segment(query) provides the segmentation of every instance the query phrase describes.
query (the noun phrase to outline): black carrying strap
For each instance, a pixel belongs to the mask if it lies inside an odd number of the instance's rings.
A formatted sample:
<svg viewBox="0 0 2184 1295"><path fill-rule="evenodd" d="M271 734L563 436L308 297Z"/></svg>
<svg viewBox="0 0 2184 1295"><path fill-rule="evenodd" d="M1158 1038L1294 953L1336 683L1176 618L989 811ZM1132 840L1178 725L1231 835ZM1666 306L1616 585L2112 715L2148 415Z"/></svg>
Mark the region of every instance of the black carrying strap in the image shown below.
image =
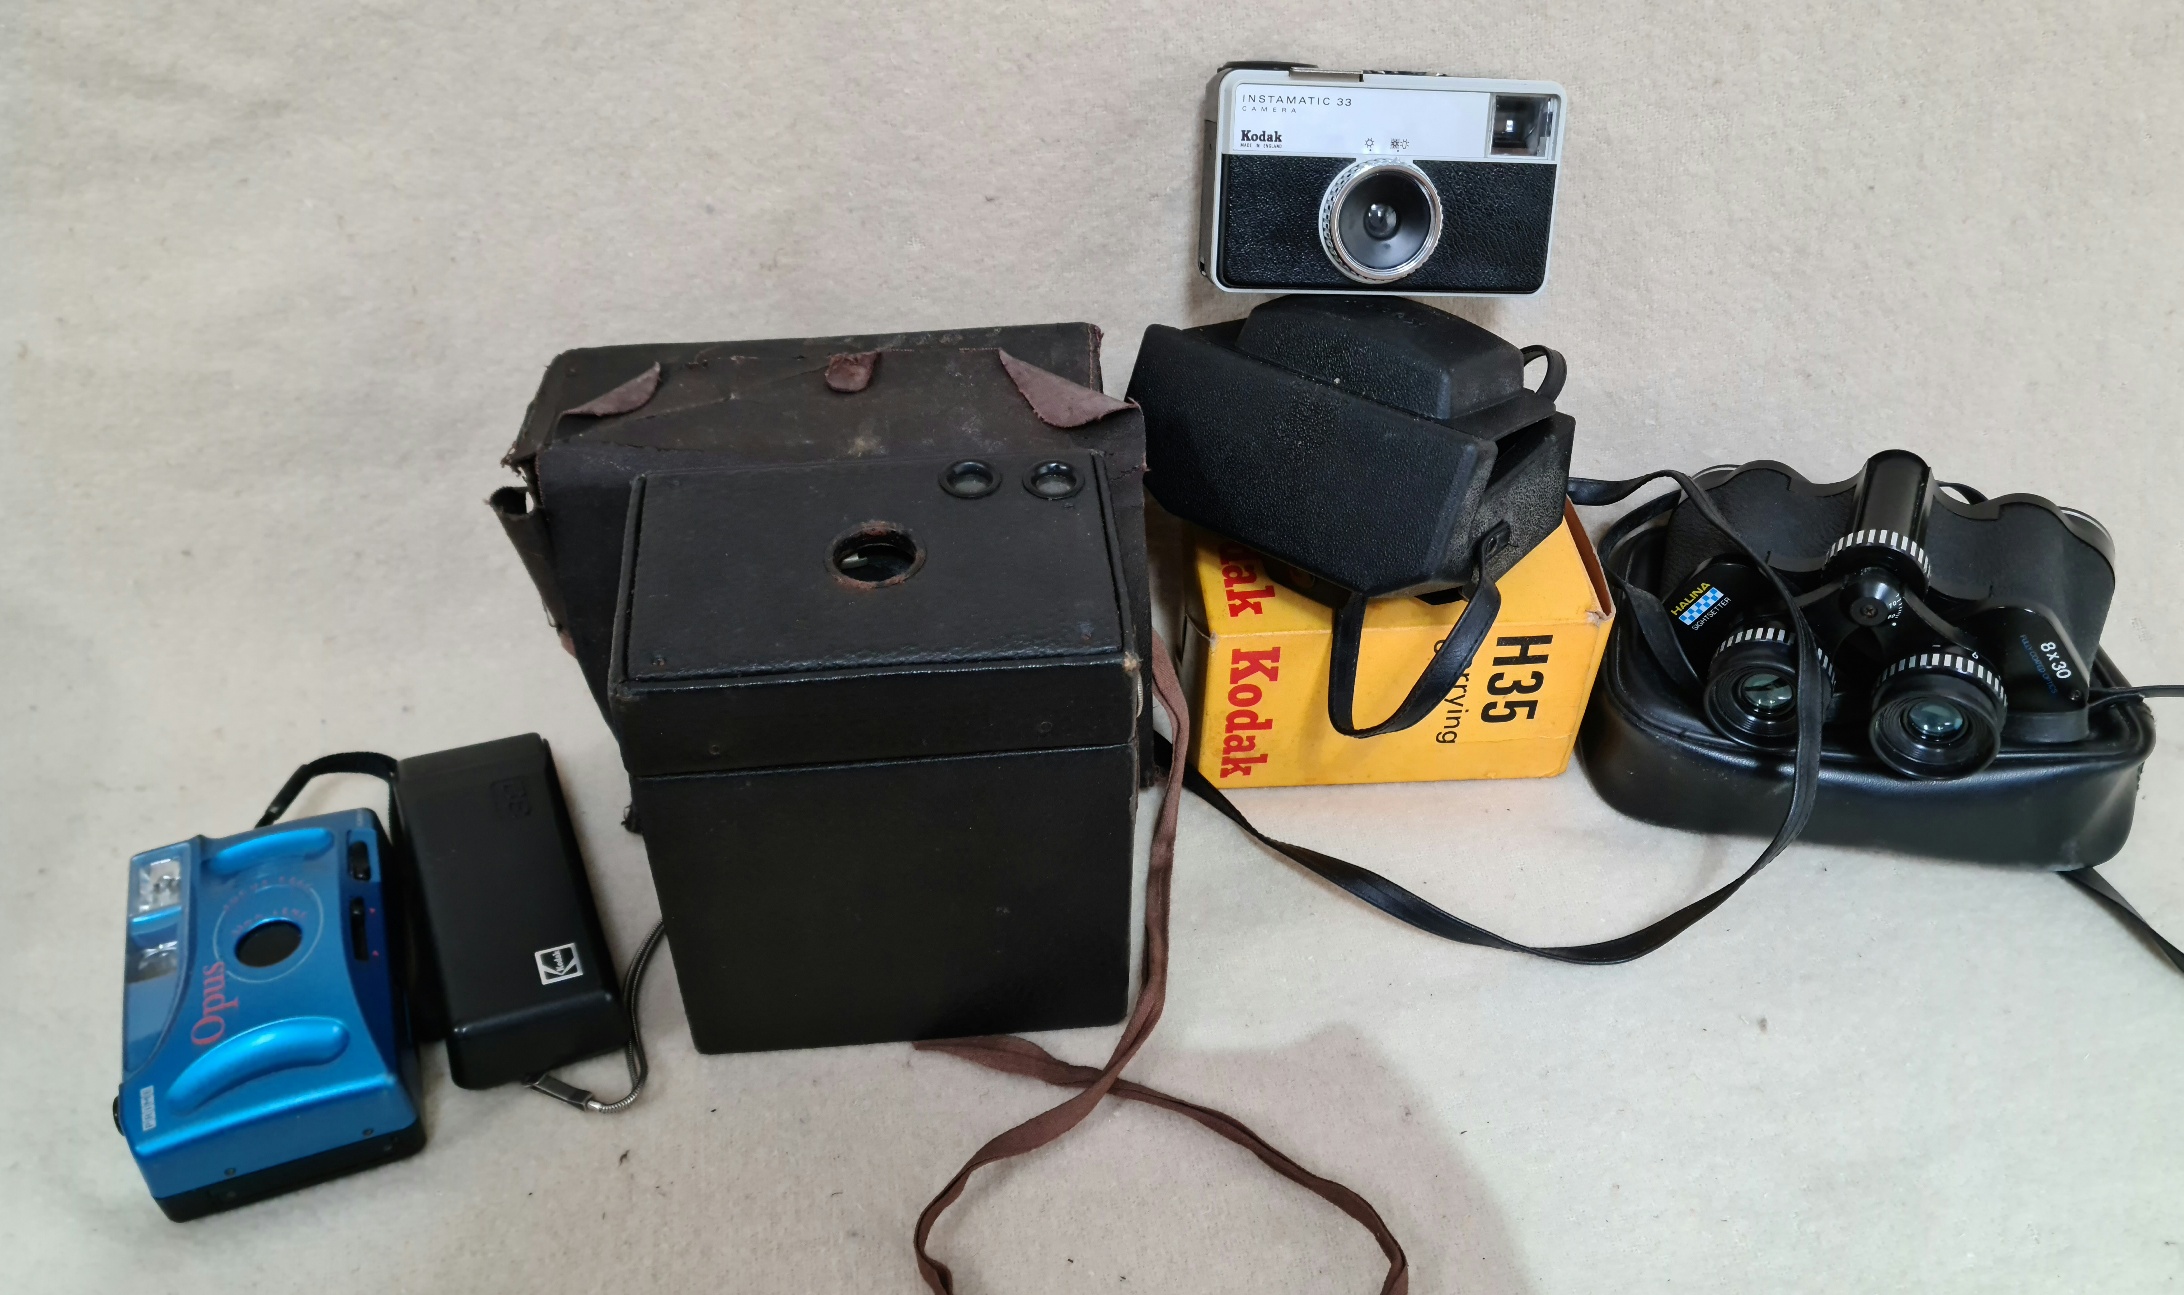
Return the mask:
<svg viewBox="0 0 2184 1295"><path fill-rule="evenodd" d="M1477 540L1469 558L1477 583L1461 614L1399 706L1386 720L1362 729L1355 724L1355 687L1369 598L1365 593L1350 593L1334 619L1329 669L1328 714L1331 726L1346 737L1365 738L1408 729L1425 719L1453 688L1470 665L1499 614L1502 601L1487 562L1498 551L1508 531L1500 526ZM1564 385L1568 368L1560 352L1535 344L1521 349L1525 365L1542 358L1547 365L1535 393L1552 403Z"/></svg>
<svg viewBox="0 0 2184 1295"><path fill-rule="evenodd" d="M2127 686L2095 690L2090 706L2097 708L2119 703L2162 698L2184 698L2184 685L2155 685Z"/></svg>
<svg viewBox="0 0 2184 1295"><path fill-rule="evenodd" d="M1737 543L1774 585L1792 619L1798 648L1799 733L1790 806L1774 838L1744 872L1716 890L1633 933L1585 945L1533 946L1514 941L1455 916L1372 870L1310 848L1281 841L1263 833L1193 766L1184 784L1261 844L1382 911L1417 928L1452 941L1574 963L1611 964L1631 960L1656 950L1725 902L1794 840L1809 820L1818 786L1823 699L1820 667L1810 631L1787 586L1743 541L1691 478L1677 471L1661 471L1622 481L1571 479L1569 496L1577 505L1596 506L1620 501L1654 480L1672 479L1706 519ZM1612 541L1665 512L1680 499L1672 493L1642 505L1609 532ZM1492 625L1488 615L1471 634L1473 651ZM1469 607L1435 662L1462 636ZM1463 672L1460 667L1427 705L1438 700ZM1619 592L1635 588L1622 582Z"/></svg>
<svg viewBox="0 0 2184 1295"><path fill-rule="evenodd" d="M2180 972L2184 972L2184 952L2154 929L2147 921L2093 866L2061 871L2061 876L2092 897L2121 921L2123 925L2155 948ZM2170 695L2184 694L2184 689L2180 689Z"/></svg>
<svg viewBox="0 0 2184 1295"><path fill-rule="evenodd" d="M1563 387L1567 374L1567 367L1563 356L1557 351L1541 345L1529 345L1520 349L1524 364L1528 366L1534 360L1545 359L1546 367L1539 385L1533 392L1551 403L1556 399Z"/></svg>
<svg viewBox="0 0 2184 1295"><path fill-rule="evenodd" d="M1479 576L1477 589L1396 711L1384 721L1360 730L1354 723L1354 694L1366 614L1370 601L1364 594L1352 594L1338 610L1334 622L1329 669L1328 716L1336 731L1350 737L1363 738L1408 729L1423 720L1444 699L1470 665L1500 612L1500 593L1486 569L1483 544L1474 554Z"/></svg>
<svg viewBox="0 0 2184 1295"><path fill-rule="evenodd" d="M1602 552L1611 553L1626 538L1687 498L1715 528L1731 538L1774 584L1793 618L1799 658L1799 723L1791 804L1774 838L1746 870L1726 884L1641 929L1613 939L1583 945L1531 946L1509 939L1456 916L1372 870L1318 850L1273 838L1260 830L1194 766L1186 772L1185 786L1265 847L1396 919L1450 941L1582 964L1614 964L1654 952L1725 902L1804 830L1817 794L1822 721L1817 661L1809 628L1785 585L1762 558L1748 547L1692 479L1677 472L1659 472L1619 482L1572 478L1568 497L1581 507L1617 503L1650 481L1668 477L1682 488L1646 502L1619 519L1603 537ZM1698 677L1682 653L1664 608L1654 595L1611 572L1616 599L1663 668L1694 688ZM2090 866L2062 872L2061 876L2089 894L2184 973L2184 951L2164 938ZM2184 695L2184 685L2157 685L2109 690L2095 705ZM1490 628L1490 615L1471 632L1466 661ZM1468 610L1444 646L1461 645ZM1447 688L1462 674L1461 667L1447 677ZM1442 653L1428 672L1436 678ZM1345 696L1354 679L1342 679Z"/></svg>
<svg viewBox="0 0 2184 1295"><path fill-rule="evenodd" d="M356 774L376 777L388 785L390 800L390 819L393 815L393 793L397 772L397 760L376 752L357 751L331 754L311 761L299 767L270 802L255 826L260 828L271 825L285 813L309 782L323 774Z"/></svg>

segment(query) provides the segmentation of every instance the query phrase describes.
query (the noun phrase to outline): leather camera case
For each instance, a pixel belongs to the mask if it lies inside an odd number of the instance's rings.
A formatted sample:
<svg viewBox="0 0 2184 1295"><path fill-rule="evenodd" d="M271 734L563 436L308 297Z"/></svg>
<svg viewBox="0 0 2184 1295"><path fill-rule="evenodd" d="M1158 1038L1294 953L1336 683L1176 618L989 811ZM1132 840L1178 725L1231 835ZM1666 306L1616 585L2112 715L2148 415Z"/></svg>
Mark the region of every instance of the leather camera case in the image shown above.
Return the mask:
<svg viewBox="0 0 2184 1295"><path fill-rule="evenodd" d="M1894 773L1871 754L1858 734L1846 741L1831 733L1823 749L1819 796L1803 840L1826 844L1879 848L1944 859L2064 870L2098 864L2118 853L2130 831L2141 768L2155 745L2152 717L2142 702L2130 701L2095 709L2089 738L2064 746L2005 745L1993 763L1981 772L1956 780L1919 781ZM1760 837L1773 835L1788 808L1792 784L1789 753L1762 752L1722 736L1707 722L1696 699L1684 697L1648 651L1628 614L1617 618L1579 736L1578 757L1595 790L1615 809L1641 821L1692 831ZM1658 593L1669 528L1664 520L1638 529L1601 557L1611 576ZM2094 666L2097 687L2124 686L2105 653Z"/></svg>
<svg viewBox="0 0 2184 1295"><path fill-rule="evenodd" d="M610 725L615 723L607 692L610 646L631 482L646 472L708 467L748 467L911 456L1101 452L1122 558L1136 652L1142 661L1152 652L1143 519L1144 423L1137 410L1099 396L1101 331L1086 322L819 338L610 346L567 351L549 366L504 462L523 473L527 484L497 490L489 500ZM1083 408L1042 414L1009 378L1008 363L1063 380L1063 392L1082 387ZM870 359L854 392L828 385L836 357ZM643 400L611 398L645 383ZM1149 713L1140 724L1141 741L1152 733Z"/></svg>
<svg viewBox="0 0 2184 1295"><path fill-rule="evenodd" d="M1154 325L1146 330L1128 392L1145 412L1150 490L1168 511L1355 593L1376 597L1468 588L1477 578L1472 555L1482 539L1489 542L1488 575L1497 578L1560 524L1575 422L1554 409L1551 384L1543 395L1522 386L1527 353L1463 319L1398 297L1292 296L1261 304L1246 319L1187 330Z"/></svg>

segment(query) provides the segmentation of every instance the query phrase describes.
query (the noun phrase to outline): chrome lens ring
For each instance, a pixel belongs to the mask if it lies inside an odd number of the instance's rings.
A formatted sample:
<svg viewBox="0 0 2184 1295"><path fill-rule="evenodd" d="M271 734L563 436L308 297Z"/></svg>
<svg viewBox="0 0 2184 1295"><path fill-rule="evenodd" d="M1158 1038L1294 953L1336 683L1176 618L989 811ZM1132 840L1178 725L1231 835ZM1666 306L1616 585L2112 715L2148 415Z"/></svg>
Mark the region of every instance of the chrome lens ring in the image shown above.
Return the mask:
<svg viewBox="0 0 2184 1295"><path fill-rule="evenodd" d="M1375 285L1395 282L1419 270L1436 250L1443 226L1443 210L1439 193L1431 180L1414 164L1399 158L1361 158L1338 172L1323 194L1318 223L1324 252L1337 269L1354 281ZM1398 264L1379 268L1364 263L1345 244L1340 226L1347 201L1362 186L1390 176L1400 176L1417 186L1428 214L1428 227L1417 248Z"/></svg>

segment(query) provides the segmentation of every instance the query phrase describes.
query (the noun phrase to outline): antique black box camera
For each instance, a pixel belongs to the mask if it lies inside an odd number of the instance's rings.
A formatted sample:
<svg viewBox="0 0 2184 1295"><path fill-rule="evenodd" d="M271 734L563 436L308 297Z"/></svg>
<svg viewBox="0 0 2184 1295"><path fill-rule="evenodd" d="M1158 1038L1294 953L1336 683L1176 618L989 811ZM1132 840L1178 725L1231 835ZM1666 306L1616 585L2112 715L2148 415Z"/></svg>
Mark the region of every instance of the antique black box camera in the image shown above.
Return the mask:
<svg viewBox="0 0 2184 1295"><path fill-rule="evenodd" d="M1938 484L1924 460L1900 449L1875 455L1855 479L1817 485L1777 462L1716 469L1696 479L1729 524L1785 583L1814 636L1827 689L1821 791L1806 838L1974 860L2066 867L2100 863L2122 846L2131 822L2138 772L2153 743L2151 719L2139 701L2100 695L2123 682L2099 648L2114 583L2112 541L2094 518L2028 494L1988 498L1968 486ZM1788 749L1796 742L1797 669L1788 608L1766 575L1695 508L1682 504L1640 526L1625 526L1602 554L1609 570L1629 581L1637 604L1617 627L1581 735L1580 752L1593 783L1610 803L1639 818L1697 830L1771 834L1789 794Z"/></svg>
<svg viewBox="0 0 2184 1295"><path fill-rule="evenodd" d="M648 474L636 487L610 691L696 1046L714 1051L960 1036L1109 1022L1125 1010L1139 672L1126 632L1116 540L1093 453L1044 460L1018 455Z"/></svg>
<svg viewBox="0 0 2184 1295"><path fill-rule="evenodd" d="M536 483L495 502L600 698L627 766L695 1046L713 1052L958 1036L1110 1023L1126 1010L1132 853L1147 624L1141 507L1142 425L1136 410L1097 392L1097 331L1068 326L574 352L557 361L512 458Z"/></svg>
<svg viewBox="0 0 2184 1295"><path fill-rule="evenodd" d="M1478 80L1398 72L1344 72L1286 63L1240 63L1222 68L1207 89L1203 130L1199 255L1201 272L1223 291L1389 292L1407 294L1533 294L1545 284L1563 128L1565 93L1552 83Z"/></svg>

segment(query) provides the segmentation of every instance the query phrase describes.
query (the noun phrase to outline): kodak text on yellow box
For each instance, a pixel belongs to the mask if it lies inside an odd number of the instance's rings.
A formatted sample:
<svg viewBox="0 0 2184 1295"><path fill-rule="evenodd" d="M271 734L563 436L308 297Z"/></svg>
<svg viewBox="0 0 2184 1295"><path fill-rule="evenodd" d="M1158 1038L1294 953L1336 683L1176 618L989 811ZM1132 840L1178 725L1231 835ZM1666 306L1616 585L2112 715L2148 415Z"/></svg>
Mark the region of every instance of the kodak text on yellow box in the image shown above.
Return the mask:
<svg viewBox="0 0 2184 1295"><path fill-rule="evenodd" d="M1342 736L1328 721L1326 695L1334 610L1272 576L1279 566L1241 545L1194 529L1185 666L1195 701L1194 758L1201 773L1218 788L1553 776L1566 767L1612 621L1613 607L1595 554L1573 511L1566 506L1563 525L1499 580L1502 610L1473 663L1430 716L1409 730L1364 739ZM1393 713L1465 607L1461 601L1438 606L1413 598L1376 599L1367 612L1357 676L1355 713L1360 726Z"/></svg>

